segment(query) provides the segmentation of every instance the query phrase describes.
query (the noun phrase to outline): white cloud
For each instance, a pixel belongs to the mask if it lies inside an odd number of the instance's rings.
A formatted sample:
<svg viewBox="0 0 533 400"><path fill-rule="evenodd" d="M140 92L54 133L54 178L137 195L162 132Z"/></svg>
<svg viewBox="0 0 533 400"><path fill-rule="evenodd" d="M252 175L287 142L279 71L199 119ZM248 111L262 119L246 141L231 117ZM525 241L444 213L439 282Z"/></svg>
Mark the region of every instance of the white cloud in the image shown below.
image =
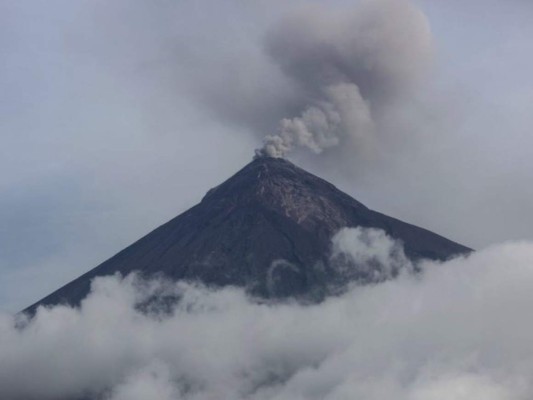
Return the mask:
<svg viewBox="0 0 533 400"><path fill-rule="evenodd" d="M401 243L393 240L383 230L372 228L344 228L332 237L332 257L333 264L341 276L350 279L357 278L373 282L379 282L396 276L402 271L412 271L414 267L405 254Z"/></svg>
<svg viewBox="0 0 533 400"><path fill-rule="evenodd" d="M122 279L118 276L95 279L91 293L78 310L62 306L40 310L24 328L15 328L16 317L3 315L0 320L0 397L12 399L54 399L99 392L111 400L145 398L180 399L348 399L383 400L392 398L409 400L472 399L502 400L531 398L533 369L533 322L529 317L533 293L533 242L503 244L443 263L424 262L421 275L407 275L372 286L357 287L341 296L330 298L321 304L306 306L292 303L260 304L250 299L239 289L231 288L215 291L180 283L144 282L133 276ZM142 313L137 306L153 295L182 297L171 313ZM364 238L370 250L390 248L390 239L373 231ZM361 248L353 239L358 233L345 231L343 235L352 235L355 254L360 254Z"/></svg>

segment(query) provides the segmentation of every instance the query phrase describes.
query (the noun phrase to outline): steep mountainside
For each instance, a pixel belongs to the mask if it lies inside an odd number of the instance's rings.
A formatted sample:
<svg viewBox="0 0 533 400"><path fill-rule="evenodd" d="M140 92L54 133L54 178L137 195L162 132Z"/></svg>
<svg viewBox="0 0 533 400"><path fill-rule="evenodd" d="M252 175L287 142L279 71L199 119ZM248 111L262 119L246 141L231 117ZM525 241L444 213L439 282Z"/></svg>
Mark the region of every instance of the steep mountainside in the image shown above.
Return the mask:
<svg viewBox="0 0 533 400"><path fill-rule="evenodd" d="M426 258L442 260L471 250L426 230L373 211L327 182L301 169L284 159L262 157L254 160L225 182L209 191L199 204L158 228L100 265L33 305L29 310L40 304L55 304L63 302L77 304L88 292L91 278L120 272L125 275L135 270L148 275L160 273L177 280L191 280L214 286L235 285L245 287L253 294L264 297L309 296L314 299L320 299L326 294L328 285L338 278L330 264L331 237L342 227L373 227L383 229L388 235L403 242L407 256L412 259Z"/></svg>

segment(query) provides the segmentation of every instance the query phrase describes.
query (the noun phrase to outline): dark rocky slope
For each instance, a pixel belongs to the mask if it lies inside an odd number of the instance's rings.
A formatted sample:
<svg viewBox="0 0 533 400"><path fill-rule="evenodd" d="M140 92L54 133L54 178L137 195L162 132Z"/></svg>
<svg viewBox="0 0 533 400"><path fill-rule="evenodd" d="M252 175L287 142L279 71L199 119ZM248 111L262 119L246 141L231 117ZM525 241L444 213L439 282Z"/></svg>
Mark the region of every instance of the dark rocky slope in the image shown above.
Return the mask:
<svg viewBox="0 0 533 400"><path fill-rule="evenodd" d="M105 262L41 300L28 309L32 311L38 305L64 303L77 304L88 292L92 278L120 272L125 275L133 271L139 271L147 275L160 273L177 280L191 280L214 286L235 285L245 287L255 295L271 298L307 296L318 300L325 295L329 284L336 278L329 262L331 238L341 227L373 227L383 229L390 236L403 242L406 254L411 259L425 258L443 260L458 254L469 252L468 248L426 230L373 211L327 182L301 169L284 159L257 158L225 182L209 191L199 204L158 228Z"/></svg>

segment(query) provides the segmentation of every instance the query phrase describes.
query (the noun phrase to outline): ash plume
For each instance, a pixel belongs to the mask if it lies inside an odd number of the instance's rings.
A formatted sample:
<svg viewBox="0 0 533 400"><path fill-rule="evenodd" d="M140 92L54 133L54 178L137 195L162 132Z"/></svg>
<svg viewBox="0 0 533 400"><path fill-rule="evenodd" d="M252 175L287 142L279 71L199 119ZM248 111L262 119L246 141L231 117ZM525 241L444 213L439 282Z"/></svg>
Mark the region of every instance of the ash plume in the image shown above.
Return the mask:
<svg viewBox="0 0 533 400"><path fill-rule="evenodd" d="M378 0L364 2L350 12L315 7L302 10L285 19L271 30L266 39L266 51L298 93L298 102L293 107L298 113L285 116L279 123L278 131L265 137L263 147L256 152L258 156L281 157L295 148L301 147L318 154L332 147L348 145L358 152L371 151L373 146L378 146L376 123L386 105L391 105L411 90L424 74L432 56L432 39L429 25L423 13L407 0Z"/></svg>

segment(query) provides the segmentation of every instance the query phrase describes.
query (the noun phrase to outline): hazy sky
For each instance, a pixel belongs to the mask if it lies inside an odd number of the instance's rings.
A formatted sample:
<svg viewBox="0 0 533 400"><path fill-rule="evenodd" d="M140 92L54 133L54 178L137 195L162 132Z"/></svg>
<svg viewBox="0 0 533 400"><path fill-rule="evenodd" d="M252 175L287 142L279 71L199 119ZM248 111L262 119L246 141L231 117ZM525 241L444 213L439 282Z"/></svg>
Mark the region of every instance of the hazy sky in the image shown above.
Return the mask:
<svg viewBox="0 0 533 400"><path fill-rule="evenodd" d="M291 117L303 110L293 77L280 69L280 62L268 49L268 33L287 16L317 4L332 10L351 10L355 1L217 1L121 0L111 2L80 0L18 2L0 0L0 263L0 310L14 311L24 307L101 262L152 229L196 203L206 191L249 162L262 137L276 129L280 117ZM381 109L379 155L368 160L356 152L331 150L318 155L302 150L288 156L308 170L326 178L371 208L422 226L467 245L480 248L493 243L533 237L533 77L533 23L533 7L529 1L449 1L427 0L415 2L430 23L433 54L429 67L410 94Z"/></svg>

